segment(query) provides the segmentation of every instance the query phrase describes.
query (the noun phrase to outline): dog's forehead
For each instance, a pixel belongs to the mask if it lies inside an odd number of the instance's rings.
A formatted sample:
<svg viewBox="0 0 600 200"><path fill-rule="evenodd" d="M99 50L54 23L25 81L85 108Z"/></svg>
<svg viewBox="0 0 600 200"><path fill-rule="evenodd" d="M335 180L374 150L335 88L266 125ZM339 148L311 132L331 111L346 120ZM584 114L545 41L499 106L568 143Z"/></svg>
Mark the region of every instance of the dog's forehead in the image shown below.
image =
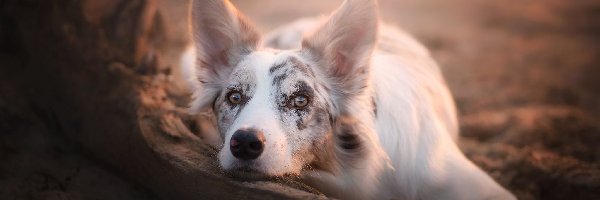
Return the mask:
<svg viewBox="0 0 600 200"><path fill-rule="evenodd" d="M294 72L300 72L299 75L311 75L313 70L308 67L309 66L298 51L288 50L263 50L253 52L244 57L237 66L233 74L233 79L245 79L251 74L256 78L273 78L278 80L274 80L273 84L281 81L284 76L289 76L296 73Z"/></svg>

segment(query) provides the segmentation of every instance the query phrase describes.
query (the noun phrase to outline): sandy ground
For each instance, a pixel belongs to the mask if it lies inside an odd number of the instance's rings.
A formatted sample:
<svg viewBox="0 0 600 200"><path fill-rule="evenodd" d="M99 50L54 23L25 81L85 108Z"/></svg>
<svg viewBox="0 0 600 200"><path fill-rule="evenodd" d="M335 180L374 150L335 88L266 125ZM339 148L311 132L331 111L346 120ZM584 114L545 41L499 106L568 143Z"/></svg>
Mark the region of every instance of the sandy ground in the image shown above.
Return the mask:
<svg viewBox="0 0 600 200"><path fill-rule="evenodd" d="M600 2L591 0L566 1L562 0L535 1L531 0L381 0L380 5L382 21L402 27L427 45L440 65L457 102L460 114L461 132L460 146L468 157L521 199L600 199L600 96L600 15ZM10 105L2 105L2 98L11 98L11 93L1 93L0 98L0 167L0 199L149 199L153 196L138 186L127 181L117 174L80 155L78 147L51 136L61 133L56 128L13 112ZM263 32L300 17L327 14L342 1L302 0L234 0L234 4L254 21ZM187 0L157 0L165 24L167 43L163 58L166 65L177 66L177 54L188 43L187 26ZM11 89L0 85L3 92ZM45 115L33 113L36 117Z"/></svg>

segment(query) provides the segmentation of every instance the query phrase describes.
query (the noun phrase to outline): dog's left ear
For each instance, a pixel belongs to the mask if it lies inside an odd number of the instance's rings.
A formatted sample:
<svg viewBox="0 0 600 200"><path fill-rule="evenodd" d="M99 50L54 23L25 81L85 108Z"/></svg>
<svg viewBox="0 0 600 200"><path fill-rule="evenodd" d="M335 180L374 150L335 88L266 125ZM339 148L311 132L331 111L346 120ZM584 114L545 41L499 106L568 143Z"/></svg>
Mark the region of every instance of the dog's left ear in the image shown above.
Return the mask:
<svg viewBox="0 0 600 200"><path fill-rule="evenodd" d="M369 73L370 57L376 43L378 24L376 0L346 0L330 17L321 27L304 39L301 47L318 60L318 64L333 79L340 88L335 88L344 96L351 96L361 92L366 86Z"/></svg>
<svg viewBox="0 0 600 200"><path fill-rule="evenodd" d="M221 84L227 79L235 66L245 54L248 54L256 49L260 39L259 35L245 17L227 0L193 0L191 11L191 25L196 53L196 77L201 83L203 92L201 97L196 97L193 107L196 110L205 108L220 88Z"/></svg>
<svg viewBox="0 0 600 200"><path fill-rule="evenodd" d="M258 44L260 37L248 20L227 0L194 0L192 5L191 18L193 37L198 55L198 59L202 59L204 66L199 67L215 68L224 67L232 67L241 55L255 49ZM212 69L216 71L221 69Z"/></svg>

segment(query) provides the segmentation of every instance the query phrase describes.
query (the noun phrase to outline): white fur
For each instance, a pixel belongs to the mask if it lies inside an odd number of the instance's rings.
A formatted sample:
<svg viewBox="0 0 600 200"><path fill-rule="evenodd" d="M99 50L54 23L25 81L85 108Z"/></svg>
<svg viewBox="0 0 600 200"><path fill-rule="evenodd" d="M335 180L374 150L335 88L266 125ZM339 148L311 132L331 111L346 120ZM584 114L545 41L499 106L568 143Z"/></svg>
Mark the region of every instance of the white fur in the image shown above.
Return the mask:
<svg viewBox="0 0 600 200"><path fill-rule="evenodd" d="M371 56L370 63L371 72L365 94L353 98L349 112L361 117L367 151L366 159L355 162L351 167L342 165L341 173L335 174L323 171L306 171L303 175L307 182L332 196L347 199L516 199L513 195L502 187L465 157L455 143L458 133L458 127L454 102L438 67L425 48L409 35L395 28L380 25L377 46L372 55L359 54L359 56ZM269 166L255 166L264 173L276 175L284 171L299 171L298 165L291 161L290 148L286 142L286 135L277 135L283 132L274 117L276 111L267 98L272 90L268 75L268 68L284 56L265 51L258 51L242 58L237 67L249 67L256 77L257 89L255 95L224 136L226 148L233 131L239 128L260 124L265 133L274 134L268 136L265 152L269 157L261 156L256 163L269 163ZM305 19L278 29L264 38L267 43L276 42L278 46L292 49L300 48L302 37L315 29L323 23L315 19ZM225 168L232 168L236 163L228 151L221 151L219 157L221 165ZM193 74L194 59L189 52L184 54L184 72ZM377 109L377 115L373 116L371 98L374 98ZM362 3L371 1L350 1L350 6L358 6ZM196 95L203 95L199 86L193 86ZM193 84L196 78L190 78ZM347 14L349 18L355 15Z"/></svg>

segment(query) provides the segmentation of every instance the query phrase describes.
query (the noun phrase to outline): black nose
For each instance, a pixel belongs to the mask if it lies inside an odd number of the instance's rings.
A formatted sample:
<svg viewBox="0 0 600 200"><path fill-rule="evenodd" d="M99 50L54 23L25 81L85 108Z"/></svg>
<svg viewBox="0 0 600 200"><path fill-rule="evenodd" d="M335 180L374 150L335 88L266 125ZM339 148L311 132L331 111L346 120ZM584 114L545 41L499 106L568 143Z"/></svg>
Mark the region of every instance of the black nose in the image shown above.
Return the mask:
<svg viewBox="0 0 600 200"><path fill-rule="evenodd" d="M258 158L264 150L264 144L265 140L262 132L254 129L240 129L235 132L232 137L230 141L230 149L233 155L238 158L244 160L252 160Z"/></svg>

